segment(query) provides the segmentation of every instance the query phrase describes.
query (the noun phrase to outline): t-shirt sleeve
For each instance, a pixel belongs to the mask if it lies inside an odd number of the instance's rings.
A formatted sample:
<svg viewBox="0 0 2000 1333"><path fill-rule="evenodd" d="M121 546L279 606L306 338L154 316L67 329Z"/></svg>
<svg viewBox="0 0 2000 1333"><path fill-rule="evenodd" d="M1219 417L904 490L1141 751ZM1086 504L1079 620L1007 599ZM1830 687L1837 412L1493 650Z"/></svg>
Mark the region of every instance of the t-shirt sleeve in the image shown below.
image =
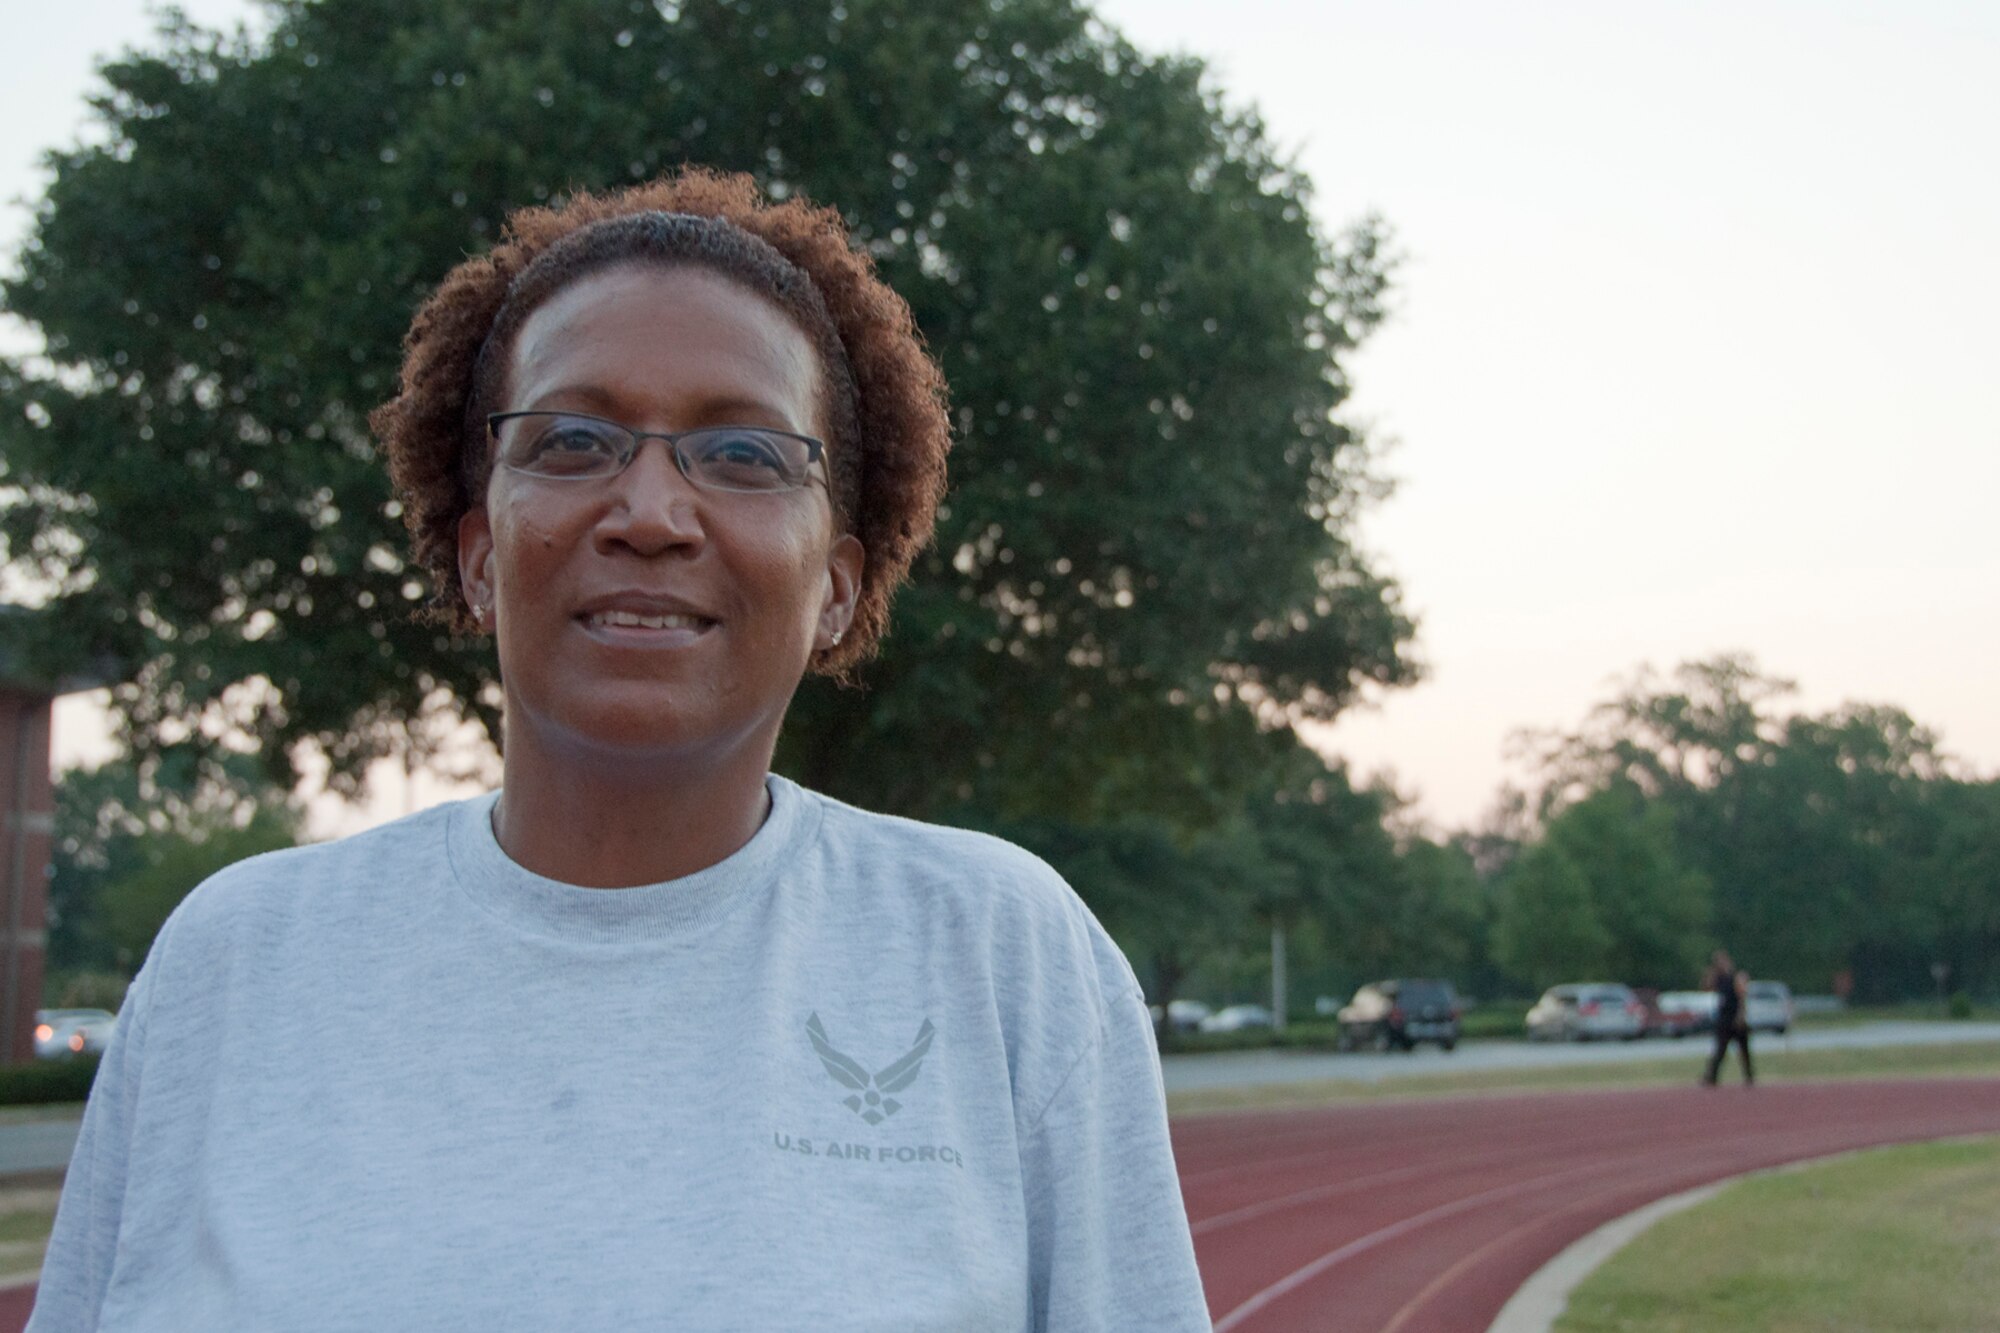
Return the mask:
<svg viewBox="0 0 2000 1333"><path fill-rule="evenodd" d="M1103 996L1097 1038L1079 1054L1042 1112L1026 1129L1022 1140L1035 1328L1042 1330L1209 1330L1210 1325L1172 1153L1153 1031L1140 994L1121 958Z"/></svg>
<svg viewBox="0 0 2000 1333"><path fill-rule="evenodd" d="M31 1333L86 1333L97 1328L113 1267L123 1210L134 1108L138 1097L152 977L158 968L149 964L136 978L121 1008L121 1016L95 1076L78 1139L70 1161L38 1287L35 1308L26 1329Z"/></svg>

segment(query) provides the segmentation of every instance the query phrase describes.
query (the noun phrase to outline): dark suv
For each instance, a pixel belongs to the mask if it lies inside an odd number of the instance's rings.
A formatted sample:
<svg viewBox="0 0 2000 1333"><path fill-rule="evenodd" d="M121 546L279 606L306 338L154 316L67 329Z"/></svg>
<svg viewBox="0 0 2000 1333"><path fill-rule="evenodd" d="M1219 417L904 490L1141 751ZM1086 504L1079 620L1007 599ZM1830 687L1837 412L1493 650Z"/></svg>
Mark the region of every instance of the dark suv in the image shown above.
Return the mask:
<svg viewBox="0 0 2000 1333"><path fill-rule="evenodd" d="M1342 1050L1367 1048L1412 1050L1419 1041L1436 1041L1443 1050L1452 1051L1461 1034L1461 1005L1451 982L1432 979L1397 979L1371 983L1360 988L1351 1002L1337 1013Z"/></svg>

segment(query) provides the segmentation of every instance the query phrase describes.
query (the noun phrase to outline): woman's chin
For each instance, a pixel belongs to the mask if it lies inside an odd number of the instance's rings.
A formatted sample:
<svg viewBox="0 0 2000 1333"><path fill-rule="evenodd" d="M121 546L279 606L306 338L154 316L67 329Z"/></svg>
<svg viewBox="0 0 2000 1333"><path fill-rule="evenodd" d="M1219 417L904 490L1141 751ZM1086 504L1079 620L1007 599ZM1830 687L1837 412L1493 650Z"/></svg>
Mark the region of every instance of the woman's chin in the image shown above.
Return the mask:
<svg viewBox="0 0 2000 1333"><path fill-rule="evenodd" d="M783 713L769 719L721 715L711 706L698 706L681 691L613 689L581 705L532 719L533 737L520 735L520 728L508 727L509 748L518 752L524 742L547 759L589 766L574 775L588 780L592 768L626 770L636 767L667 771L691 765L710 771L726 768L733 757L767 766Z"/></svg>

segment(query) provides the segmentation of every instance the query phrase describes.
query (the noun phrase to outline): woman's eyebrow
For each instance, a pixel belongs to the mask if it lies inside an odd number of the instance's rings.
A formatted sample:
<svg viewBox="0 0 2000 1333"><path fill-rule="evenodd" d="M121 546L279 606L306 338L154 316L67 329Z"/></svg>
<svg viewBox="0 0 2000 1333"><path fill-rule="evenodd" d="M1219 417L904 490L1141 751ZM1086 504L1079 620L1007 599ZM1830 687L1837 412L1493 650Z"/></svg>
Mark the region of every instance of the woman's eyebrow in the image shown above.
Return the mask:
<svg viewBox="0 0 2000 1333"><path fill-rule="evenodd" d="M696 395L674 405L685 410L691 418L724 423L734 415L747 414L762 418L785 418L784 410L772 401L741 393L723 391ZM628 406L616 395L593 383L556 385L533 394L521 410L536 410L551 402L586 404L584 410L616 420Z"/></svg>
<svg viewBox="0 0 2000 1333"><path fill-rule="evenodd" d="M526 401L526 410L533 410L543 404L556 400L566 403L580 402L587 405L589 410L602 412L608 415L614 412L618 405L613 395L599 387L589 384L560 384L540 391L529 396Z"/></svg>

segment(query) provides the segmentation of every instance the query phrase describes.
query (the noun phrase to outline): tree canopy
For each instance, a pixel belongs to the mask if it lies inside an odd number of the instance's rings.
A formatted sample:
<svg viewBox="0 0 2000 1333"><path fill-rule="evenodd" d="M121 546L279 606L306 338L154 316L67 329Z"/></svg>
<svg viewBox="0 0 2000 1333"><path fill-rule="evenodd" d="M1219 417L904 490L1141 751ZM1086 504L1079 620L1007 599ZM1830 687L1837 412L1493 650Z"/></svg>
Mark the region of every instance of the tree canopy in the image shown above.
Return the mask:
<svg viewBox="0 0 2000 1333"><path fill-rule="evenodd" d="M1958 776L1931 732L1894 706L1852 703L1815 715L1782 711L1792 683L1765 675L1745 656L1686 664L1666 677L1643 672L1595 710L1577 732L1542 737L1544 842L1561 844L1575 861L1578 830L1595 826L1607 851L1616 809L1631 811L1623 866L1598 878L1618 885L1617 911L1656 928L1654 941L1622 964L1637 970L1643 958L1696 957L1702 928L1754 971L1820 990L1846 975L1862 997L1921 995L1930 987L1931 965L1942 961L1962 983L1989 986L2000 979L1989 959L2000 881L1986 852L1993 835L1977 811L1990 810L1999 784Z"/></svg>
<svg viewBox="0 0 2000 1333"><path fill-rule="evenodd" d="M91 141L54 155L55 175L4 301L43 332L47 354L0 364L0 532L10 561L42 578L62 612L39 652L54 663L108 651L132 669L114 704L140 749L239 729L282 777L299 741L317 742L349 784L368 759L412 742L408 722L429 712L495 718L491 654L410 619L427 590L404 561L399 516L362 419L392 389L401 332L420 297L458 258L491 242L508 208L649 177L687 161L751 172L775 196L801 192L838 207L916 316L951 385L957 448L938 540L900 601L885 655L864 673L865 700L815 684L795 704L779 765L819 788L883 809L933 817L975 808L1021 817L1105 820L1141 804L1181 823L1228 818L1266 751L1253 734L1337 713L1364 684L1410 681L1410 620L1352 541L1352 517L1377 490L1364 442L1334 417L1347 392L1341 359L1378 321L1388 268L1380 226L1366 219L1334 239L1316 229L1308 184L1274 149L1254 115L1226 105L1193 59L1145 56L1070 0L682 0L625 4L583 0L274 0L266 37L215 34L171 18L155 46L107 65Z"/></svg>
<svg viewBox="0 0 2000 1333"><path fill-rule="evenodd" d="M1669 989L1691 985L1711 947L1710 888L1705 878L1676 860L1670 811L1647 803L1628 787L1613 786L1564 809L1507 877L1495 926L1496 949L1505 965L1538 984L1595 977Z"/></svg>
<svg viewBox="0 0 2000 1333"><path fill-rule="evenodd" d="M61 974L132 972L141 964L167 914L203 879L245 857L294 845L301 835L299 812L286 792L262 782L254 766L241 761L203 766L188 747L177 747L137 761L127 759L64 774L55 789L55 846L51 864L49 964Z"/></svg>

